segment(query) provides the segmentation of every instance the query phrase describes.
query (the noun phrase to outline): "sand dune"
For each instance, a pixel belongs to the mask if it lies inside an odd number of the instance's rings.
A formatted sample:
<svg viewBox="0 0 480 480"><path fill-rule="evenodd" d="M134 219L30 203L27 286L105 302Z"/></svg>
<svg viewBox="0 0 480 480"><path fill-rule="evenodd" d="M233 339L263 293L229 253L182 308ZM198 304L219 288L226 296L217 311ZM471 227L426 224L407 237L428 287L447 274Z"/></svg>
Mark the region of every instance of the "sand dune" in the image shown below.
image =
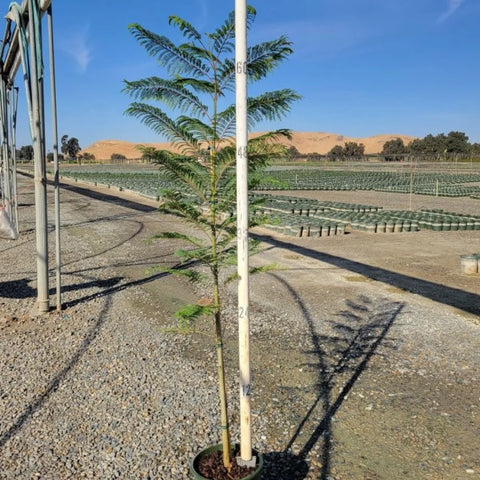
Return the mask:
<svg viewBox="0 0 480 480"><path fill-rule="evenodd" d="M393 134L383 134L361 138L349 137L338 134L318 132L293 132L291 140L286 140L285 143L289 146L295 146L300 153L313 153L326 154L336 145L344 146L346 142L355 142L365 144L365 153L370 154L378 153L382 150L384 143L391 139L400 138L407 144L411 142L415 137ZM140 144L119 140L100 140L85 148L81 153L90 153L94 155L97 160L110 159L112 154L120 154L129 159L139 158L141 155L137 147ZM142 143L146 146L152 146L158 149L163 149L172 150L172 145L169 143Z"/></svg>
<svg viewBox="0 0 480 480"><path fill-rule="evenodd" d="M361 138L349 137L340 134L316 132L294 132L291 141L288 141L288 145L295 146L300 153L313 153L326 154L336 145L344 146L348 142L353 142L365 144L365 154L373 154L381 152L384 144L388 141L397 138L401 138L406 145L416 138L404 135L384 134Z"/></svg>

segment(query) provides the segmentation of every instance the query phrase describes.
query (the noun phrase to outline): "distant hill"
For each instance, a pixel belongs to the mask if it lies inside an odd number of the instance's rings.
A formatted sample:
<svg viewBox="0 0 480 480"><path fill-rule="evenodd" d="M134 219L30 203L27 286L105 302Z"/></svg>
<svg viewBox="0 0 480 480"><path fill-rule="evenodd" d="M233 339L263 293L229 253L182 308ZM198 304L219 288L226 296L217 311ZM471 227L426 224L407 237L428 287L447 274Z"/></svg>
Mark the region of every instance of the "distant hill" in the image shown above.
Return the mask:
<svg viewBox="0 0 480 480"><path fill-rule="evenodd" d="M110 159L113 154L119 154L123 155L128 159L140 158L141 154L137 147L138 145L151 146L160 149L173 150L170 143L137 143L120 140L99 140L81 151L80 153L89 153L94 155L96 160Z"/></svg>
<svg viewBox="0 0 480 480"><path fill-rule="evenodd" d="M406 146L417 137L393 134L383 134L361 138L349 137L337 134L317 132L294 132L292 136L292 140L287 142L288 146L295 146L300 153L314 153L325 154L329 152L334 146L339 145L343 147L347 142L353 142L365 144L365 154L375 154L381 152L385 143L391 139L401 138Z"/></svg>
<svg viewBox="0 0 480 480"><path fill-rule="evenodd" d="M292 132L292 140L285 140L286 146L294 146L300 153L305 154L311 153L326 154L336 145L344 146L346 142L353 142L365 144L365 154L371 154L380 153L385 142L397 138L401 138L406 145L417 137L393 134L383 134L362 138L349 137L337 134L318 132ZM113 153L124 155L128 159L140 158L141 154L137 148L138 143L129 142L120 140L99 140L86 148L81 152L93 154L97 160L109 159ZM144 143L145 146L153 146L159 149L173 150L171 143Z"/></svg>

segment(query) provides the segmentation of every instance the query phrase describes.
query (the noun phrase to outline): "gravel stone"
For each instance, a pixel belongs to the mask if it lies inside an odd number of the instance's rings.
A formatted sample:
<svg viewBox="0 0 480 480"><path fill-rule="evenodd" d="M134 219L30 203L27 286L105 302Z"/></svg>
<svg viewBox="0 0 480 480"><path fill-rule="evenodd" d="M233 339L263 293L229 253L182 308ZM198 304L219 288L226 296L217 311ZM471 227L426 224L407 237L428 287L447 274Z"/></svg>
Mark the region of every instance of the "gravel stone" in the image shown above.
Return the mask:
<svg viewBox="0 0 480 480"><path fill-rule="evenodd" d="M90 196L85 191L66 185L62 190L63 309L38 316L35 312L35 241L32 179L20 177L20 238L16 241L0 240L0 479L151 479L174 480L188 478L189 461L202 447L220 441L215 356L208 323L200 326L198 335L169 334L173 313L182 303L196 298L182 280L148 272L153 265L174 266L175 243L152 244L145 241L155 232L179 224L176 219L156 213L153 204L130 197ZM451 480L477 477L480 470L478 428L480 361L478 317L429 299L327 262L321 254L344 255L356 262L361 248L354 238L303 240L277 236L253 262L259 264L280 263L280 269L252 279L252 400L253 446L265 455L265 480L436 478ZM238 440L238 390L235 289L233 285L224 306L227 383L233 439ZM454 236L468 246L480 243L478 231ZM477 295L474 284L463 278L461 288ZM51 265L55 265L53 228L50 224ZM55 296L55 271L51 272L52 304ZM417 233L418 242L433 240ZM359 234L359 241L368 242L368 238ZM388 268L379 261L374 268ZM53 219L53 204L48 205Z"/></svg>

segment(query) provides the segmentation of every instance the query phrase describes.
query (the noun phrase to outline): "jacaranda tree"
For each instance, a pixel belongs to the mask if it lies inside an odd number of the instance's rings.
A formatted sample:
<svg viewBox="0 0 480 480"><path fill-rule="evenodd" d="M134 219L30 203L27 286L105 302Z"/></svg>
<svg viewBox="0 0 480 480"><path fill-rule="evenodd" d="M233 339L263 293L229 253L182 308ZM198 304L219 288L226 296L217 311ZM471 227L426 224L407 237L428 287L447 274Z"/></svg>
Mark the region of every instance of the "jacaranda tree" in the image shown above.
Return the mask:
<svg viewBox="0 0 480 480"><path fill-rule="evenodd" d="M148 152L153 161L159 163L171 186L161 190L161 211L177 215L196 228L197 234L189 235L178 232L161 233L154 237L182 240L189 248L181 248L176 253L185 268L172 270L196 282L205 279L196 267L205 266L212 289L210 301L184 307L176 313L180 328L191 328L196 320L205 316L212 318L217 346L223 453L224 465L230 470L231 458L223 357L221 304L222 268L236 263L235 163L236 155L235 139L235 110L234 97L235 83L234 38L234 12L228 15L224 23L211 33L201 34L192 24L177 16L169 16L169 24L179 30L185 41L178 44L137 24L128 25L129 30L150 56L155 57L162 70L161 75L133 81L125 81L124 91L134 99L126 113L135 117L176 146L177 154L165 151ZM284 35L275 40L263 42L248 48L248 82L255 82L263 79L293 52L291 44ZM248 118L250 130L261 121L281 119L289 111L291 104L300 97L289 88L264 93L248 99ZM285 156L285 148L278 141L280 137L289 136L289 130L276 130L256 137L248 143L249 183L253 188L260 172L274 156ZM249 29L256 18L255 8L248 7L247 24Z"/></svg>

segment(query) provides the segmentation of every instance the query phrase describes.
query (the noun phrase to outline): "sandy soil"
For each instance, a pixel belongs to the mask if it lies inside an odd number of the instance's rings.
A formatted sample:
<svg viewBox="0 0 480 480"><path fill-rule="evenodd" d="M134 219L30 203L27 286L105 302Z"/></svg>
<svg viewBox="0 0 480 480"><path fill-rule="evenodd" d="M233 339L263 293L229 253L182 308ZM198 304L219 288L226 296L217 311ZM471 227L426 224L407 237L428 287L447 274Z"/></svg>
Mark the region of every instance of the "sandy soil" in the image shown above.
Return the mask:
<svg viewBox="0 0 480 480"><path fill-rule="evenodd" d="M252 278L252 351L255 415L277 410L268 429L269 461L289 459L296 469L287 478L267 471L264 478L363 480L425 479L458 480L480 477L479 381L480 373L480 276L464 276L460 270L460 254L480 252L480 231L377 234L357 233L316 239L285 237L260 229L252 233L263 241L264 251L251 261L256 264L277 263L278 269L268 274ZM173 221L164 217L145 215L145 208L155 207L155 203L97 188L89 192L78 185L64 194L78 202L91 196L105 203L111 221L96 228L94 223L78 227L79 241L98 242L98 261L133 281L145 278L145 266L164 257L171 261L172 244L165 251L142 247L146 233ZM142 283L147 301L141 298L131 307L152 314L152 297L160 302L164 318L190 296L185 285L171 278ZM405 208L410 200L404 195L352 192L297 192L320 199L379 205L389 208ZM439 208L460 213L479 213L479 200L412 196L412 208ZM129 235L128 224L116 224L114 216L116 203L135 212L142 211L142 236ZM122 236L128 239L120 262L116 245ZM268 316L286 320L273 330L268 328ZM86 200L81 208L99 208ZM234 337L230 336L225 341L234 345ZM197 344L199 351L203 348L199 337ZM196 356L193 350L184 354Z"/></svg>

